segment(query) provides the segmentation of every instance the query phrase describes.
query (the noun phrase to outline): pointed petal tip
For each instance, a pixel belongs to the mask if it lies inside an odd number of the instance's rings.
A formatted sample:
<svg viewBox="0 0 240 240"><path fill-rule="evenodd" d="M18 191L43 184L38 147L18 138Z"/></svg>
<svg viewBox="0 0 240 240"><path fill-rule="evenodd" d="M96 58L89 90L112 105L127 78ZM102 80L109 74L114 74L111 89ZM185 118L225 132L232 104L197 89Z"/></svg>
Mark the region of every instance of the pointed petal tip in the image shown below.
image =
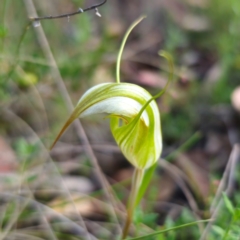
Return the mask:
<svg viewBox="0 0 240 240"><path fill-rule="evenodd" d="M57 142L68 127L76 118L72 116L71 116L64 125L61 130L58 134L51 146L50 148L50 152L56 144Z"/></svg>

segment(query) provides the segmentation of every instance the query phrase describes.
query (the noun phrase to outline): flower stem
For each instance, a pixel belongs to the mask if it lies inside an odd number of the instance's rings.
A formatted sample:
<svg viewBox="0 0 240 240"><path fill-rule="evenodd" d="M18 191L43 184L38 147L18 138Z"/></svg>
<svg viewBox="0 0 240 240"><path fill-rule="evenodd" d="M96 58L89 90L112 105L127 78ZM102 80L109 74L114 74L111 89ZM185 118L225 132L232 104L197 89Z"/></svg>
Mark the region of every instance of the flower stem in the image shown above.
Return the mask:
<svg viewBox="0 0 240 240"><path fill-rule="evenodd" d="M127 217L125 225L123 230L122 237L121 239L123 240L127 237L131 223L133 218L134 212L136 205L137 195L141 185L143 178L144 174L144 170L142 169L135 169L132 181L132 185L130 194L129 199L128 207L127 212Z"/></svg>

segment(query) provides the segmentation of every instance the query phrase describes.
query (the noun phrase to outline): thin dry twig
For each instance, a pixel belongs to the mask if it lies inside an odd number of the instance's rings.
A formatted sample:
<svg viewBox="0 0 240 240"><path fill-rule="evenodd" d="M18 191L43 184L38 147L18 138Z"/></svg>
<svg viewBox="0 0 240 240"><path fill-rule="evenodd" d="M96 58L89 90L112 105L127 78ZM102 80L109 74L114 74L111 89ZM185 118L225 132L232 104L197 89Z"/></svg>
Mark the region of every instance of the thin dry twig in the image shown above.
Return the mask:
<svg viewBox="0 0 240 240"><path fill-rule="evenodd" d="M118 219L115 212L114 207L117 208L116 199L115 199L110 186L102 172L102 171L98 163L95 155L90 145L89 141L83 128L79 120L73 122L76 132L78 136L82 142L85 148L85 152L89 158L92 162L94 167L95 167L97 176L102 185L103 189L108 200L114 205L110 208L111 214L115 222L118 223ZM53 55L51 50L49 44L42 27L38 27L40 28L35 28L39 43L44 53L46 58L49 63L53 67L51 68L53 77L58 88L63 98L68 110L69 114L71 114L74 108L71 99L65 86ZM25 0L25 3L28 13L32 15L37 15L35 7L32 0ZM119 234L121 231L120 224L118 228Z"/></svg>
<svg viewBox="0 0 240 240"><path fill-rule="evenodd" d="M211 219L215 220L219 213L221 209L223 203L222 196L221 198L223 190L229 197L233 189L234 178L234 174L236 167L236 165L240 158L240 146L239 144L235 144L230 155L229 159L222 178L218 188L217 192L213 201L212 202L210 210L212 214ZM203 232L201 237L200 240L204 240L207 239L207 236L214 222L215 221L210 221L207 225Z"/></svg>
<svg viewBox="0 0 240 240"><path fill-rule="evenodd" d="M76 11L71 13L68 13L54 16L50 15L52 16L36 17L30 17L29 19L32 21L37 21L53 19L63 18L72 16L86 12L91 10L95 10L97 16L101 17L100 13L98 11L98 7L102 6L103 5L108 1L106 0L104 0L104 1L98 4L96 4L87 8L84 9L80 8ZM36 15L35 13L34 15Z"/></svg>

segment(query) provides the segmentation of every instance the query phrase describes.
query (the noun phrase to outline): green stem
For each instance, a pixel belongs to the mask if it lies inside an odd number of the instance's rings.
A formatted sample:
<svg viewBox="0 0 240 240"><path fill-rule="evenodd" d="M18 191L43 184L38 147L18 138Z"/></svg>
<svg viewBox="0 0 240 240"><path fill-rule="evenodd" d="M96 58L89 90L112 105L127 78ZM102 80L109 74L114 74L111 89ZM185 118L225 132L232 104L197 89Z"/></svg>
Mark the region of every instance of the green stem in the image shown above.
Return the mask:
<svg viewBox="0 0 240 240"><path fill-rule="evenodd" d="M5 18L6 6L6 2L8 1L4 0L3 2L2 15L1 13L2 17L2 22L3 32L5 28ZM0 49L0 53L3 53L4 47L4 43L5 39L3 36L1 43Z"/></svg>
<svg viewBox="0 0 240 240"><path fill-rule="evenodd" d="M129 198L129 202L127 212L127 217L125 225L123 230L122 237L121 239L124 240L128 235L129 229L133 218L134 212L136 205L137 195L141 185L144 175L144 170L142 169L135 169L133 177L132 182L131 192Z"/></svg>
<svg viewBox="0 0 240 240"><path fill-rule="evenodd" d="M3 84L8 81L14 72L17 66L18 66L19 60L19 54L21 46L22 43L28 30L32 23L33 22L29 21L28 22L25 27L22 33L22 35L21 35L18 43L17 46L14 58L15 58L15 62L12 65L9 72L6 77L7 78L3 79L3 83L1 84Z"/></svg>
<svg viewBox="0 0 240 240"><path fill-rule="evenodd" d="M228 239L228 235L230 230L233 223L233 215L230 222L230 224L228 224L227 230L226 230L224 235L222 239L223 240L227 240Z"/></svg>
<svg viewBox="0 0 240 240"><path fill-rule="evenodd" d="M126 43L128 37L131 32L135 26L145 18L145 16L143 16L141 17L135 21L133 23L129 28L126 33L123 39L119 52L117 59L116 70L116 82L119 83L120 83L120 66L123 50Z"/></svg>
<svg viewBox="0 0 240 240"><path fill-rule="evenodd" d="M138 240L142 239L141 240L145 239L146 240L152 237L165 233L170 231L174 231L180 229L188 227L195 225L199 223L204 223L212 221L212 219L209 219L205 220L200 220L198 221L185 224L170 228L158 231L156 231L152 233L142 236L128 239L131 240Z"/></svg>

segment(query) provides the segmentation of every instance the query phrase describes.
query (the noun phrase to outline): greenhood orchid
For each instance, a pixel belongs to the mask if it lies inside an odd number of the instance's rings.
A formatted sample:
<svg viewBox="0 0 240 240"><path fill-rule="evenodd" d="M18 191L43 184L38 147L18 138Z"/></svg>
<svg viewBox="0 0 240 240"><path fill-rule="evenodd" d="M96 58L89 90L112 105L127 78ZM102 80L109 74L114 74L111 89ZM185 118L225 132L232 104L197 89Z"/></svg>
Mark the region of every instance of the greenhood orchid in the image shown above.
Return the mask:
<svg viewBox="0 0 240 240"><path fill-rule="evenodd" d="M104 113L109 114L111 131L116 142L124 155L129 162L138 169L146 169L152 166L159 159L162 149L162 140L160 122L160 114L155 99L164 93L173 75L170 75L168 82L164 89L154 97L144 89L138 85L126 83L120 83L120 65L123 49L128 36L132 30L144 17L141 17L131 25L124 38L118 54L116 76L117 78L116 83L106 83L95 86L88 90L80 99L77 105L52 145L52 148L66 129L75 119L84 117L95 114ZM166 52L159 53L168 60L171 69L173 69L171 58Z"/></svg>
<svg viewBox="0 0 240 240"><path fill-rule="evenodd" d="M153 165L159 157L162 149L162 143L159 111L155 101L151 101L145 108L141 114L140 113L144 106L152 97L146 90L137 85L126 83L104 83L93 87L84 94L79 101L74 111L60 133L55 142L69 125L78 117L84 117L95 114L104 113L108 114L110 118L111 131L119 147L129 162L137 168L144 169Z"/></svg>
<svg viewBox="0 0 240 240"><path fill-rule="evenodd" d="M120 83L120 67L121 57L126 40L131 31L143 18L143 17L133 23L127 32L122 43L117 60L116 83L106 83L100 84L91 88L81 97L74 110L55 140L52 146L52 148L66 129L75 119L97 114L104 113L110 118L110 126L113 137L126 158L135 168L135 172L132 179L132 189L129 198L129 204L127 214L127 218L125 226L123 230L122 239L126 238L132 219L135 207L140 201L152 175L154 169L162 151L162 139L160 123L160 114L155 99L159 97L164 93L173 77L173 63L170 55L164 51L159 54L167 59L170 67L169 79L164 89L154 96L138 85L127 83Z"/></svg>

